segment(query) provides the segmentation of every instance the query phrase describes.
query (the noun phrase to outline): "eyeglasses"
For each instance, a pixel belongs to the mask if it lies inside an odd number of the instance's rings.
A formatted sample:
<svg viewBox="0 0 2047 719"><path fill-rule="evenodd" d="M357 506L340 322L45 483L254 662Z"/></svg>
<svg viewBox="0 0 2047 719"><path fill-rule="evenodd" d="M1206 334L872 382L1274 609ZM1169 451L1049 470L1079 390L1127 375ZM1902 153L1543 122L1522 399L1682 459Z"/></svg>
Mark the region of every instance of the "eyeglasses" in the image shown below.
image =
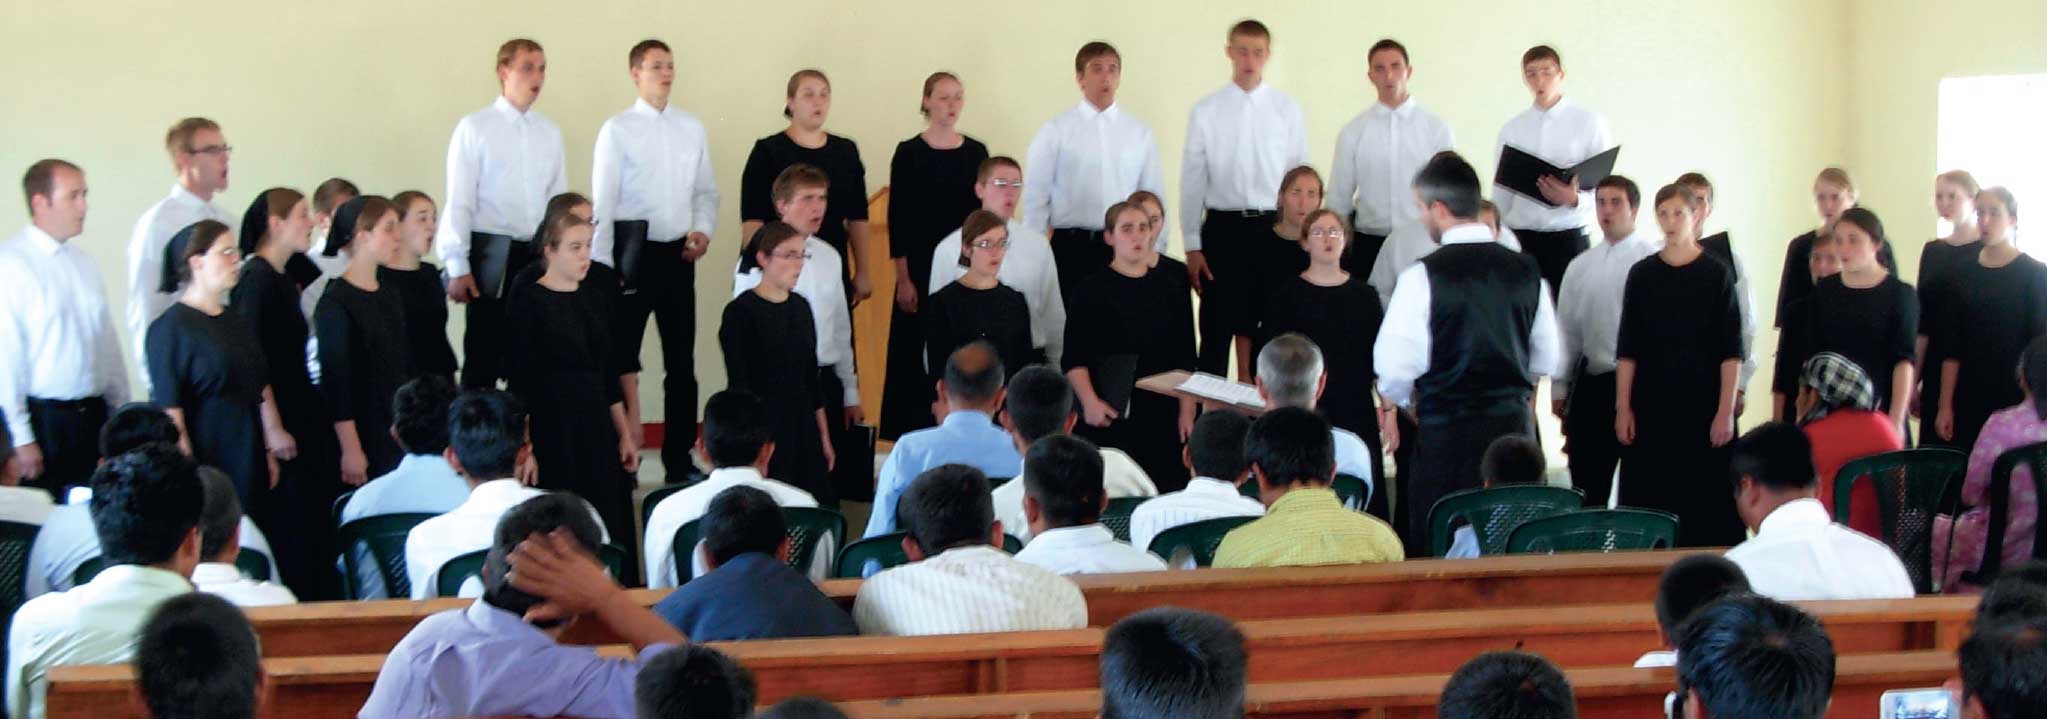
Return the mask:
<svg viewBox="0 0 2047 719"><path fill-rule="evenodd" d="M232 245L228 245L208 251L206 254L230 259L238 259L243 255L239 247Z"/></svg>
<svg viewBox="0 0 2047 719"><path fill-rule="evenodd" d="M226 155L232 153L233 149L230 145L223 144L221 145L209 146L197 148L190 148L189 153L197 155Z"/></svg>
<svg viewBox="0 0 2047 719"><path fill-rule="evenodd" d="M1348 237L1348 232L1341 228L1314 228L1309 230L1308 237L1315 239L1342 239Z"/></svg>
<svg viewBox="0 0 2047 719"><path fill-rule="evenodd" d="M1002 240L978 240L970 243L973 248L980 249L1000 249L1005 250L1009 247L1010 243L1007 239Z"/></svg>
<svg viewBox="0 0 2047 719"><path fill-rule="evenodd" d="M787 261L796 261L807 260L812 257L812 253L808 251L779 251L768 253L771 258Z"/></svg>
<svg viewBox="0 0 2047 719"><path fill-rule="evenodd" d="M1021 180L991 179L987 184L996 189L1022 189L1025 183Z"/></svg>

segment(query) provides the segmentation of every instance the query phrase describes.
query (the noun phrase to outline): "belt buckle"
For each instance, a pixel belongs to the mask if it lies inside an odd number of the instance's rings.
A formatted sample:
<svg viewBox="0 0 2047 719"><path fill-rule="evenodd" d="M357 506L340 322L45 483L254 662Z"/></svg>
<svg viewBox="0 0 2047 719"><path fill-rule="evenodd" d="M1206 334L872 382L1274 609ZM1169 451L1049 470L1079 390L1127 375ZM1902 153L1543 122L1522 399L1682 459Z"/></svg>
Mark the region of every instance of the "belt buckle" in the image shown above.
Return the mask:
<svg viewBox="0 0 2047 719"><path fill-rule="evenodd" d="M1244 209L1236 211L1240 218L1253 219L1261 217L1268 211L1256 209Z"/></svg>

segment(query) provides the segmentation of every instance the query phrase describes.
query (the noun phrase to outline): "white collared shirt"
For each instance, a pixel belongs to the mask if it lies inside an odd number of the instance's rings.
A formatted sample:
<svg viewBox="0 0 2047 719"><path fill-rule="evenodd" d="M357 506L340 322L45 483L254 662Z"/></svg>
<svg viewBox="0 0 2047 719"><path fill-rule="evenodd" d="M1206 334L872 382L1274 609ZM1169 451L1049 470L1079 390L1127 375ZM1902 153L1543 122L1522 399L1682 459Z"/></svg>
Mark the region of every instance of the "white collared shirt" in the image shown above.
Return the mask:
<svg viewBox="0 0 2047 719"><path fill-rule="evenodd" d="M406 564L412 599L428 599L436 597L438 573L442 565L453 558L492 547L497 522L506 512L527 500L546 494L543 490L521 485L516 479L509 478L483 482L472 490L468 501L446 513L423 521L410 530L405 543ZM465 597L481 596L482 584L471 577L462 587L458 595ZM603 523L593 507L589 510L603 532ZM606 531L604 541L611 541Z"/></svg>
<svg viewBox="0 0 2047 719"><path fill-rule="evenodd" d="M9 716L25 719L41 719L44 715L44 698L48 687L47 672L57 666L123 663L134 657L139 629L162 602L193 590L187 578L166 569L137 565L109 566L87 584L65 592L41 596L24 603L14 616L8 638L6 689Z"/></svg>
<svg viewBox="0 0 2047 719"><path fill-rule="evenodd" d="M1399 225L1389 234L1368 275L1367 281L1378 293L1382 307L1389 304L1396 284L1402 273L1440 247L1429 235L1426 227L1418 222ZM1521 252L1521 245L1511 229L1502 227L1496 240L1503 246L1516 252Z"/></svg>
<svg viewBox="0 0 2047 719"><path fill-rule="evenodd" d="M1116 540L1111 530L1103 524L1095 523L1086 525L1048 529L1035 537L1031 543L1015 555L1015 559L1039 566L1061 575L1141 572L1166 570L1166 563L1147 551Z"/></svg>
<svg viewBox="0 0 2047 719"><path fill-rule="evenodd" d="M1563 349L1563 359L1558 374L1553 376L1553 396L1562 399L1566 396L1582 356L1587 374L1601 375L1613 372L1617 366L1617 345L1625 287L1629 274L1638 262L1660 251L1664 244L1661 234L1638 227L1633 234L1619 240L1603 239L1571 260L1558 290L1557 313Z"/></svg>
<svg viewBox="0 0 2047 719"><path fill-rule="evenodd" d="M597 222L591 248L593 260L613 264L614 220L646 220L648 242L674 242L692 232L714 234L719 197L713 174L704 126L697 117L670 104L658 111L643 99L636 99L633 106L607 120L600 129L595 143L592 177L593 218Z"/></svg>
<svg viewBox="0 0 2047 719"><path fill-rule="evenodd" d="M1157 535L1169 529L1203 520L1239 516L1263 516L1266 507L1257 499L1243 496L1237 485L1210 477L1195 477L1180 491L1163 494L1142 503L1131 514L1129 525L1132 546L1148 549Z"/></svg>
<svg viewBox="0 0 2047 719"><path fill-rule="evenodd" d="M1158 494L1156 485L1133 459L1121 450L1106 447L1099 450L1103 462L1105 495L1109 498L1140 497L1152 497ZM1028 544L1032 537L1024 511L1025 479L1020 465L1014 478L993 490L991 494L995 518L1002 523L1005 532Z"/></svg>
<svg viewBox="0 0 2047 719"><path fill-rule="evenodd" d="M673 537L682 526L702 517L712 499L725 490L736 486L748 486L765 492L781 507L818 507L815 498L806 491L776 480L765 478L754 467L727 467L714 470L703 480L665 498L655 506L646 523L644 549L645 575L648 588L671 588L679 585L673 557ZM693 552L693 577L705 572L700 558ZM836 547L821 547L816 557L830 557L836 553Z"/></svg>
<svg viewBox="0 0 2047 719"><path fill-rule="evenodd" d="M1048 363L1057 367L1062 355L1066 321L1066 313L1049 240L1043 233L1031 231L1013 218L1007 225L1009 247L998 272L998 281L1024 294L1029 310L1033 345L1044 350ZM964 271L958 264L962 239L962 230L955 230L938 243L934 251L929 278L929 294L934 294L957 279Z"/></svg>
<svg viewBox="0 0 2047 719"><path fill-rule="evenodd" d="M196 566L191 579L198 591L222 597L238 607L248 607L289 605L298 603L296 596L287 588L279 584L255 581L244 576L233 563L201 563Z"/></svg>
<svg viewBox="0 0 2047 719"><path fill-rule="evenodd" d="M561 129L536 109L521 112L502 96L487 107L461 118L453 132L446 157L446 191L434 245L449 278L470 275L469 253L471 233L489 233L529 239L542 220L549 199L568 190Z"/></svg>
<svg viewBox="0 0 2047 719"><path fill-rule="evenodd" d="M1763 519L1754 536L1726 552L1725 557L1742 568L1754 592L1780 601L1905 598L1916 595L1908 573L1896 554L1886 544L1832 521L1823 503L1808 497L1783 504Z"/></svg>
<svg viewBox="0 0 2047 719"><path fill-rule="evenodd" d="M14 446L36 442L27 407L26 398L77 399L98 395L106 398L110 409L129 400L128 379L104 283L93 260L80 248L56 241L31 223L0 247L0 403Z"/></svg>
<svg viewBox="0 0 2047 719"><path fill-rule="evenodd" d="M1248 93L1231 82L1200 100L1191 110L1183 152L1180 204L1184 250L1191 252L1202 250L1200 231L1207 210L1276 210L1281 181L1291 169L1309 163L1303 113L1295 100L1263 82Z"/></svg>
<svg viewBox="0 0 2047 719"><path fill-rule="evenodd" d="M859 405L859 387L854 365L852 330L843 281L844 267L840 254L827 243L813 235L806 239L805 250L809 255L792 291L808 300L816 331L817 365L832 367L844 387L843 406ZM762 270L756 268L740 274L735 266L732 298L759 286Z"/></svg>
<svg viewBox="0 0 2047 719"><path fill-rule="evenodd" d="M233 218L210 201L194 195L181 184L174 183L169 194L140 216L134 226L126 251L128 284L125 320L133 341L133 355L139 367L147 367L146 352L143 345L148 326L177 299L177 294L160 292L164 252L172 237L186 227L198 221L211 219L228 226L232 234L235 226ZM149 379L146 371L142 374L143 394L147 394Z"/></svg>
<svg viewBox="0 0 2047 719"><path fill-rule="evenodd" d="M1145 125L1115 104L1101 111L1084 100L1076 106L1053 117L1042 126L1028 147L1025 164L1025 186L1017 212L1032 232L1042 235L1055 228L1102 229L1103 215L1109 207L1141 189L1165 196L1155 137Z"/></svg>
<svg viewBox="0 0 2047 719"><path fill-rule="evenodd" d="M1557 167L1568 168L1614 146L1610 127L1603 115L1577 105L1567 98L1561 98L1548 111L1534 105L1508 121L1499 133L1495 157L1509 144ZM1579 191L1577 207L1552 207L1496 185L1491 197L1500 209L1502 226L1539 231L1557 231L1578 228L1596 228L1593 191Z"/></svg>
<svg viewBox="0 0 2047 719"><path fill-rule="evenodd" d="M32 599L53 592L64 592L74 588L74 577L78 568L89 560L102 556L101 546L87 506L81 503L53 507L48 513L31 546L24 584L25 597ZM281 576L275 554L261 530L245 515L239 523L239 542L245 551L257 551L270 558L270 572L273 577Z"/></svg>
<svg viewBox="0 0 2047 719"><path fill-rule="evenodd" d="M1413 179L1423 165L1437 153L1455 149L1454 133L1441 118L1424 108L1411 97L1396 108L1377 101L1346 124L1339 133L1326 199L1328 208L1348 217L1355 210L1354 227L1360 232L1389 236L1395 227L1419 223L1420 210L1412 189Z"/></svg>
<svg viewBox="0 0 2047 719"><path fill-rule="evenodd" d="M852 612L862 635L903 636L1070 629L1087 627L1088 615L1085 599L1078 587L1066 578L1011 556L995 546L977 545L952 548L922 561L885 569L861 583Z"/></svg>
<svg viewBox="0 0 2047 719"><path fill-rule="evenodd" d="M1378 385L1382 396L1400 406L1410 406L1415 383L1430 368L1432 339L1430 324L1432 300L1426 265L1417 262L1402 272L1394 290L1374 348L1374 367L1379 376ZM1555 376L1562 355L1556 316L1546 281L1539 281L1538 304L1528 342L1527 372L1540 376ZM1470 223L1448 228L1441 237L1442 245L1497 242L1485 224Z"/></svg>

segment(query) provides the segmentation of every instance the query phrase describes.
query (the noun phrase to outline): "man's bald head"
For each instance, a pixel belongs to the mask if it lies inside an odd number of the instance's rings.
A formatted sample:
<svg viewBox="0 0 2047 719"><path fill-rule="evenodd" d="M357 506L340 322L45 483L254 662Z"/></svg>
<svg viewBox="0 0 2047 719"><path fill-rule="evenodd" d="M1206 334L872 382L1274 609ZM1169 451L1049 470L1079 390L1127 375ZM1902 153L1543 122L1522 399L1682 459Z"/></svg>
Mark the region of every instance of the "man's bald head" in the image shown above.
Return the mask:
<svg viewBox="0 0 2047 719"><path fill-rule="evenodd" d="M943 378L944 392L949 405L958 408L981 408L992 409L999 404L1001 392L1005 381L1005 368L992 346L986 342L977 340L954 350L948 359Z"/></svg>

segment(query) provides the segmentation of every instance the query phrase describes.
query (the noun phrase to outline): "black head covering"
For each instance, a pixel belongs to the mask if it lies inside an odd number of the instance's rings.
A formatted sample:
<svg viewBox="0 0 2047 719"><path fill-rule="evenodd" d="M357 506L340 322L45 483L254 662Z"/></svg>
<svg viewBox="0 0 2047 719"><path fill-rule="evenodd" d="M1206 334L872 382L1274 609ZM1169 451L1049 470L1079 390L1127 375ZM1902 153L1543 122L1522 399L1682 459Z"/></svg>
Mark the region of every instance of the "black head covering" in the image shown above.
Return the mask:
<svg viewBox="0 0 2047 719"><path fill-rule="evenodd" d="M257 251L259 243L266 232L270 213L267 198L271 190L266 190L257 194L243 215L239 227L238 244L241 254L245 257L253 256Z"/></svg>
<svg viewBox="0 0 2047 719"><path fill-rule="evenodd" d="M184 227L173 236L165 246L163 253L158 292L165 293L176 293L182 284L182 280L180 270L183 266L183 256L199 225L208 221L202 220Z"/></svg>
<svg viewBox="0 0 2047 719"><path fill-rule="evenodd" d="M335 256L352 241L357 230L356 225L363 207L371 196L361 195L349 200L334 211L328 234L322 254L329 257Z"/></svg>

